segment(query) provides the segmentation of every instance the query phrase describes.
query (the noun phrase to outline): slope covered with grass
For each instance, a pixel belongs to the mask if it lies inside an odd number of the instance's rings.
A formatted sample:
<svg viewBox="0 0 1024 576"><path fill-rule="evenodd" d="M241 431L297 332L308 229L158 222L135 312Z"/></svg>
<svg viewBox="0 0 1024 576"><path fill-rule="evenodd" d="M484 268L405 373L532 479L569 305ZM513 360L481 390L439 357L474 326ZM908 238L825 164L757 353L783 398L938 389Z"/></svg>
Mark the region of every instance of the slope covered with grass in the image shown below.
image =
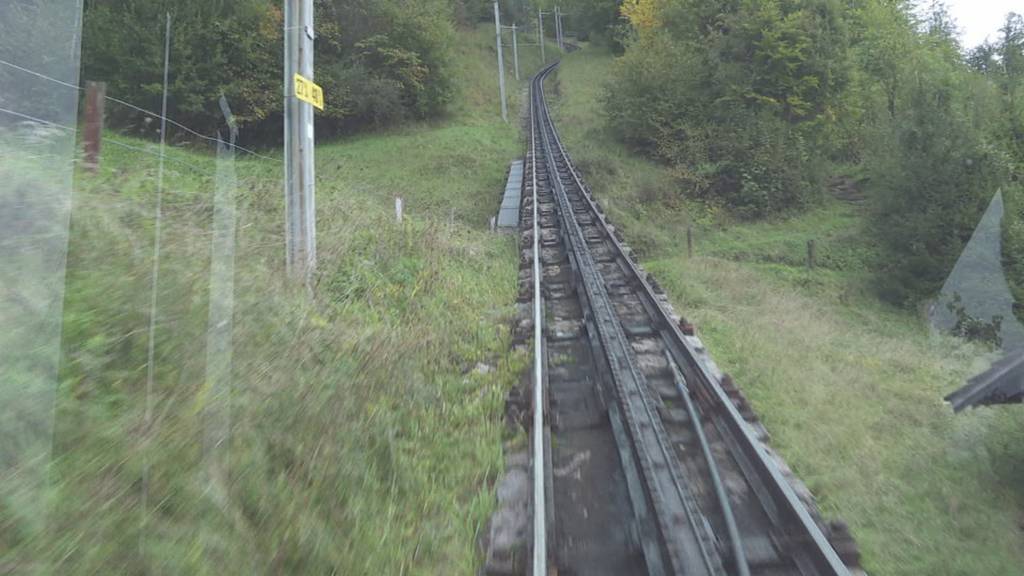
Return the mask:
<svg viewBox="0 0 1024 576"><path fill-rule="evenodd" d="M499 120L492 36L482 29L460 32L457 63L460 99L444 120L317 146L319 271L312 293L285 278L280 162L240 156L233 166L237 183L233 195L216 195L217 183L232 180L208 150L180 146L170 150L164 180L152 382L147 377L158 168L153 144L111 133L107 138L138 149L107 144L100 173L76 175L64 317L63 356L48 486L44 492L47 518L28 518L9 495L0 491L0 565L19 574L472 574L480 561L475 541L493 504L493 480L501 469L501 414L505 394L524 361L508 352L508 326L515 298L517 256L513 239L487 232L487 220L496 211L508 162L521 153L517 130ZM227 339L210 340L214 218L226 204L235 207L233 323ZM230 383L210 376L230 350ZM395 222L394 197L405 199L405 221ZM31 179L3 166L0 177Z"/></svg>
<svg viewBox="0 0 1024 576"><path fill-rule="evenodd" d="M794 218L742 224L690 200L675 190L669 170L634 156L605 129L602 112L603 81L614 59L596 47L568 56L548 89L565 143L602 204L667 292L680 312L695 323L717 362L734 376L773 435L773 444L817 495L826 514L846 519L860 544L868 572L881 575L937 575L1018 574L1024 572L1021 524L1024 513L1024 492L1018 480L1024 472L1024 429L1019 408L996 408L954 415L941 398L988 364L985 351L930 332L916 315L881 304L868 284L878 245L866 233L860 208L832 199ZM805 269L806 241L816 239L819 265L813 272ZM686 227L695 227L695 258L686 257Z"/></svg>

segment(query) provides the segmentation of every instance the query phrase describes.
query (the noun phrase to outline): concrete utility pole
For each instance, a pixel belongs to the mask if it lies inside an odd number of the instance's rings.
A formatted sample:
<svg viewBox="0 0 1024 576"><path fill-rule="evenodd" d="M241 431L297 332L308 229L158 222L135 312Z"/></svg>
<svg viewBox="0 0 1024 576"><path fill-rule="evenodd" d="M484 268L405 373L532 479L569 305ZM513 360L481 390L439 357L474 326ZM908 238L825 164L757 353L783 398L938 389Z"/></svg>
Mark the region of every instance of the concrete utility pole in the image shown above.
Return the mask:
<svg viewBox="0 0 1024 576"><path fill-rule="evenodd" d="M558 49L561 50L562 48L562 17L561 12L558 11L558 6L555 6L555 44L558 44Z"/></svg>
<svg viewBox="0 0 1024 576"><path fill-rule="evenodd" d="M314 78L314 53L313 0L285 0L284 20L285 52L284 72L285 100L285 187L287 267L290 275L308 283L316 267L315 172L314 149L315 145L313 105L296 97L295 75L299 74L312 82Z"/></svg>
<svg viewBox="0 0 1024 576"><path fill-rule="evenodd" d="M565 48L566 42L566 35L564 23L565 14L564 11L561 14L562 21L560 25L561 33L562 37L563 49Z"/></svg>
<svg viewBox="0 0 1024 576"><path fill-rule="evenodd" d="M566 42L566 34L564 22L566 14L562 10L561 15L562 21L560 25L561 34L562 38L563 49L565 48Z"/></svg>
<svg viewBox="0 0 1024 576"><path fill-rule="evenodd" d="M517 34L517 26L515 21L512 26L512 37L513 43L514 57L515 77L518 82L520 80L519 63L518 53Z"/></svg>
<svg viewBox="0 0 1024 576"><path fill-rule="evenodd" d="M542 64L546 64L545 48L544 44L543 11L538 8L538 41L540 48Z"/></svg>
<svg viewBox="0 0 1024 576"><path fill-rule="evenodd" d="M564 52L565 48L564 41L564 35L563 20L564 14L561 10L560 7L556 7L557 13L556 19L557 23L558 39L558 45L560 50Z"/></svg>
<svg viewBox="0 0 1024 576"><path fill-rule="evenodd" d="M498 1L494 0L494 15L496 31L496 38L500 97L502 117L505 122L508 122L508 117L505 82L500 18L499 7Z"/></svg>

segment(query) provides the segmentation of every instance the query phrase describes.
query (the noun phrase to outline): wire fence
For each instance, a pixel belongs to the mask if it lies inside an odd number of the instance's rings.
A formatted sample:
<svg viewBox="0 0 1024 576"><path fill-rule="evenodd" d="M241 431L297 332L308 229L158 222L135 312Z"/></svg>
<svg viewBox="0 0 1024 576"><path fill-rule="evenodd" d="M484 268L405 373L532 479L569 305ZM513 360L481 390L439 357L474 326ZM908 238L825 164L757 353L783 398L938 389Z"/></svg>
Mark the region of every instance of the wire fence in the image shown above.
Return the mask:
<svg viewBox="0 0 1024 576"><path fill-rule="evenodd" d="M347 513L314 501L346 481L346 464L378 448L360 435L369 429L390 444L392 425L379 419L361 428L324 429L323 422L351 422L383 414L361 391L393 385L409 368L395 351L420 346L423 357L445 357L455 345L398 326L380 330L376 306L418 308L412 301L432 275L418 272L419 261L434 262L434 252L482 262L486 253L463 241L452 207L445 232L412 219L371 211L361 199L324 194L321 213L357 214L357 224L325 218L332 245L322 259L336 268L324 276L351 309L337 313L343 319L359 318L369 328L328 327L323 313L286 274L284 163L280 154L238 144L247 136L232 112L232 102L217 93L189 106L221 112L215 129L199 129L148 102L101 88L119 85L111 78L81 76L82 0L18 0L0 3L0 327L0 440L0 573L12 565L32 573L204 573L223 568L229 573L262 573L276 552L260 545L285 539L269 517L290 533L318 523L346 532ZM171 79L153 90L175 110L186 95L174 93L176 74L201 55L164 46L165 67L144 75ZM332 451L330 471L316 490L296 486L295 453ZM492 325L473 310L476 325L454 320L445 329L473 342ZM345 253L348 246L370 246L394 271ZM535 30L519 29L522 65L525 46L534 41ZM298 536L289 549L308 557L306 544ZM414 259L401 256L424 246L434 251ZM172 21L164 38L173 46L175 29ZM457 302L448 302L443 313L450 318ZM295 509L304 507L302 523L295 519ZM162 17L151 28L164 30Z"/></svg>
<svg viewBox="0 0 1024 576"><path fill-rule="evenodd" d="M0 133L0 324L6 328L0 336L0 361L6 383L0 387L0 505L5 516L0 521L31 533L40 531L45 515L42 487L53 446L53 417L59 368L65 269L70 214L72 167L67 160L74 152L77 99L65 90L55 91L32 79L16 81L7 73L0 75L0 116L6 119ZM78 83L78 48L66 39L77 37L79 22L71 3L65 1L66 15L36 12L32 6L15 3L0 3L0 56L66 84Z"/></svg>
<svg viewBox="0 0 1024 576"><path fill-rule="evenodd" d="M219 141L218 137L207 136L171 118L133 104L112 96L103 94L104 101L123 107L128 110L142 114L149 118L166 123L201 141L216 145ZM85 93L87 88L54 78L40 72L23 67L6 60L0 59L0 65L10 70L34 77L38 79L56 86L60 86ZM75 132L75 127L61 125L39 118L4 108L0 108L0 112L16 117ZM280 162L280 159L267 156L233 143L226 143L229 147L235 150L263 160ZM132 146L124 142L114 139L109 140L117 145ZM8 78L7 82L18 82L13 78Z"/></svg>
<svg viewBox="0 0 1024 576"><path fill-rule="evenodd" d="M0 5L0 256L0 360L6 384L0 387L0 520L6 536L0 536L0 551L35 550L30 559L56 570L59 546L29 545L56 526L77 528L83 550L99 545L132 552L122 565L129 573L147 573L166 538L166 523L155 520L170 513L193 519L213 513L231 494L229 456L239 405L232 391L238 379L257 381L273 358L238 361L234 348L264 346L279 333L272 328L275 293L289 290L280 277L284 262L282 159L238 145L239 131L228 101L222 95L209 103L222 111L223 123L217 134L206 134L168 116L110 94L101 94L102 106L83 106L92 88L80 79L81 4L75 0ZM108 489L119 495L105 504L93 495ZM176 63L168 50L167 72L173 79ZM99 397L118 400L101 404L82 400ZM164 97L174 103L175 95L165 82ZM98 120L102 128L91 132L87 125ZM81 522L93 518L88 531Z"/></svg>

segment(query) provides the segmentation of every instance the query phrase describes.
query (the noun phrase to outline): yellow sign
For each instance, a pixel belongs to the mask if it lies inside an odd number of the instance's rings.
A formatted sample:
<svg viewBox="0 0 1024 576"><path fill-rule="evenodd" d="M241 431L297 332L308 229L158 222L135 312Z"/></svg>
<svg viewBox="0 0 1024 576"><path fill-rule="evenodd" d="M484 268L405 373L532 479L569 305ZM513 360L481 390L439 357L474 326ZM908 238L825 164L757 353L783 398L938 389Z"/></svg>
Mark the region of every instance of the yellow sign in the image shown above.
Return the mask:
<svg viewBox="0 0 1024 576"><path fill-rule="evenodd" d="M295 96L301 100L309 103L320 110L324 110L324 98L322 88L310 80L299 74L295 74L294 78L295 88Z"/></svg>

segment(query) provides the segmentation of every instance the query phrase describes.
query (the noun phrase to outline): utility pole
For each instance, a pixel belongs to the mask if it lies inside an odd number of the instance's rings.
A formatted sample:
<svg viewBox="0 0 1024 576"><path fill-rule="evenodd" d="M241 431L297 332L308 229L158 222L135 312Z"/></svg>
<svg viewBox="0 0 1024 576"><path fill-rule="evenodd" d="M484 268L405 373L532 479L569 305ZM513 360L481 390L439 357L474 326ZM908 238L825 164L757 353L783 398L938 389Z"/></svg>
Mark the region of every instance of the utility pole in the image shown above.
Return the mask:
<svg viewBox="0 0 1024 576"><path fill-rule="evenodd" d="M564 45L562 23L562 19L563 13L557 5L555 9L556 13L556 20L557 42L560 51L564 51Z"/></svg>
<svg viewBox="0 0 1024 576"><path fill-rule="evenodd" d="M544 39L543 16L544 12L540 9L538 9L538 41L540 49L542 64L546 64L545 48L544 43Z"/></svg>
<svg viewBox="0 0 1024 576"><path fill-rule="evenodd" d="M512 37L513 43L514 57L515 77L518 82L520 80L519 63L518 53L517 36L517 26L515 21L512 26Z"/></svg>
<svg viewBox="0 0 1024 576"><path fill-rule="evenodd" d="M494 0L494 14L496 33L496 38L500 97L502 117L505 122L508 122L508 117L504 71L501 29L499 7L498 0Z"/></svg>
<svg viewBox="0 0 1024 576"><path fill-rule="evenodd" d="M558 10L558 6L555 6L555 44L557 44L560 51L562 48L562 18L561 14Z"/></svg>
<svg viewBox="0 0 1024 576"><path fill-rule="evenodd" d="M314 53L313 0L285 0L284 20L285 54L284 70L285 122L285 185L287 266L289 275L309 283L316 267L315 172L314 149L315 145L313 105L297 98L295 75L300 75L312 82L314 75Z"/></svg>
<svg viewBox="0 0 1024 576"><path fill-rule="evenodd" d="M561 10L560 14L561 18L560 27L561 32L562 42L563 49L565 49L566 43L566 35L564 22L565 16L565 12Z"/></svg>
<svg viewBox="0 0 1024 576"><path fill-rule="evenodd" d="M566 44L565 40L566 36L565 31L564 20L565 14L563 10L560 13L561 22L560 20L560 28L561 34L563 51L565 48L565 44Z"/></svg>
<svg viewBox="0 0 1024 576"><path fill-rule="evenodd" d="M565 49L566 41L566 36L564 22L565 14L563 10L559 13L561 18L560 27L563 51Z"/></svg>

